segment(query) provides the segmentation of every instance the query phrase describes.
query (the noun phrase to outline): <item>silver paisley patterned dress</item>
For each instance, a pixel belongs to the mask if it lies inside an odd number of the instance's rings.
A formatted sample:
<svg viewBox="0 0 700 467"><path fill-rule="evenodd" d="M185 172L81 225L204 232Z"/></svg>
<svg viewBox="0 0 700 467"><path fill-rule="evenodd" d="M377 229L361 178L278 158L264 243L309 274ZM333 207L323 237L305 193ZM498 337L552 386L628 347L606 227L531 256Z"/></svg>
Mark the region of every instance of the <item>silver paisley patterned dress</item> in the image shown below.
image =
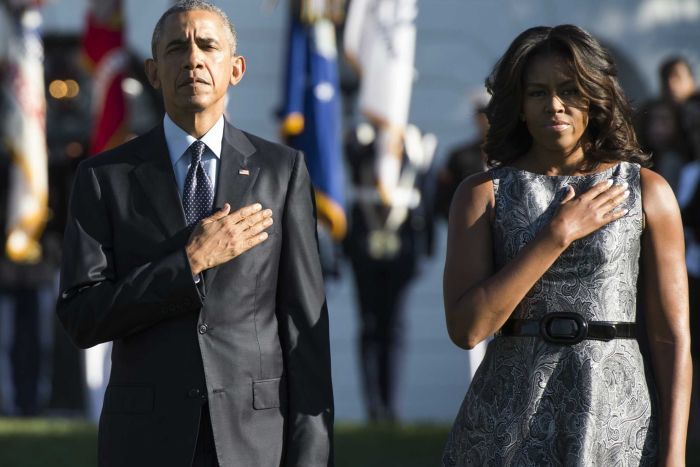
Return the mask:
<svg viewBox="0 0 700 467"><path fill-rule="evenodd" d="M655 464L657 445L656 409L637 341L633 339L617 339L609 341L586 340L574 345L555 345L536 337L496 337L489 344L483 361L476 373L450 433L442 460L444 466L632 466ZM606 178L629 183L630 195L624 204L630 211L626 216L573 243L534 286L513 313L512 318L538 319L548 313L566 311L580 313L590 320L635 322L636 292L641 235L643 225L640 186L640 166L622 162L604 171L582 176L546 176L508 167L491 170L495 195L495 215L492 230L496 268L504 267L549 221L570 184L579 194Z"/></svg>

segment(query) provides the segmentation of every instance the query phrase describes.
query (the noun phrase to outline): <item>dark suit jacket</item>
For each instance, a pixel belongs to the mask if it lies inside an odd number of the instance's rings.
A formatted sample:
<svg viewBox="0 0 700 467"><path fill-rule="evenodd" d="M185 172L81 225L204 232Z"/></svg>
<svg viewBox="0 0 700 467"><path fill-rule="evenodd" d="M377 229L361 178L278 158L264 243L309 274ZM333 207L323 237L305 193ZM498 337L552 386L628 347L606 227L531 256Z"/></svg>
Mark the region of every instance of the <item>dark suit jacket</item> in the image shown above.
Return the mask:
<svg viewBox="0 0 700 467"><path fill-rule="evenodd" d="M309 177L301 153L243 132L226 123L214 206L229 202L233 211L256 201L273 211L274 222L267 241L229 262L204 272L203 284L195 286L184 248L190 232L186 227L162 126L117 148L81 163L73 189L65 237L58 316L78 346L86 348L102 342L113 341L111 376L104 403L99 430L99 465L130 466L189 466L194 451L201 405L208 400L219 463L223 466L331 466L333 413L327 313L316 239L315 210ZM250 175L238 174L245 167Z"/></svg>

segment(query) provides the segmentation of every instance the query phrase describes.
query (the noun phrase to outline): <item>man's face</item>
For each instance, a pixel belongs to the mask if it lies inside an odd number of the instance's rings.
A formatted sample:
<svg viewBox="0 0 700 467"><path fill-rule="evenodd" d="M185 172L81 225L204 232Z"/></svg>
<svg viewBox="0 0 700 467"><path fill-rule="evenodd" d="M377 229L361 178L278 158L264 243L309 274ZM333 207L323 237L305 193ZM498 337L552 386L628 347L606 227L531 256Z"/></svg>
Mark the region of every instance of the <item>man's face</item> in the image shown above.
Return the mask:
<svg viewBox="0 0 700 467"><path fill-rule="evenodd" d="M146 61L146 70L151 84L162 92L166 112L177 122L179 118L187 118L199 112L208 111L223 113L228 86L238 84L245 70L245 63L242 57L233 55L230 33L223 20L216 13L203 10L194 10L172 14L166 18L159 41L156 46L157 56L152 60Z"/></svg>

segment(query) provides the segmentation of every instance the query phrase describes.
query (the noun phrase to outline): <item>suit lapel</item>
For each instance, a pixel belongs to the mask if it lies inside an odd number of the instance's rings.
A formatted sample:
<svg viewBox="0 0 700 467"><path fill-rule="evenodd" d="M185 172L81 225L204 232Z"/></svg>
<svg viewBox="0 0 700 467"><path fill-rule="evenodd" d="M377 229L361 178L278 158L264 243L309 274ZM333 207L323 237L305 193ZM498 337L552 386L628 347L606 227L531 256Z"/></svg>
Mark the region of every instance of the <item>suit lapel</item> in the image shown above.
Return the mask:
<svg viewBox="0 0 700 467"><path fill-rule="evenodd" d="M214 203L216 209L220 209L227 201L231 206L232 212L242 207L246 197L256 180L260 169L254 162L254 158L250 157L256 149L244 134L230 124L226 123L224 129L224 134L221 153L221 166L219 172Z"/></svg>
<svg viewBox="0 0 700 467"><path fill-rule="evenodd" d="M256 149L244 133L226 122L222 144L220 166L216 188L216 193L214 202L215 210L221 209L225 203L229 203L233 212L243 207L249 194L257 179L260 169L253 155ZM211 284L220 267L216 267L205 271L206 283Z"/></svg>
<svg viewBox="0 0 700 467"><path fill-rule="evenodd" d="M160 222L167 236L172 237L186 227L182 205L164 135L162 124L145 135L145 142L143 151L138 155L144 161L134 169L134 174L145 195L146 202L151 203L154 210L156 219Z"/></svg>

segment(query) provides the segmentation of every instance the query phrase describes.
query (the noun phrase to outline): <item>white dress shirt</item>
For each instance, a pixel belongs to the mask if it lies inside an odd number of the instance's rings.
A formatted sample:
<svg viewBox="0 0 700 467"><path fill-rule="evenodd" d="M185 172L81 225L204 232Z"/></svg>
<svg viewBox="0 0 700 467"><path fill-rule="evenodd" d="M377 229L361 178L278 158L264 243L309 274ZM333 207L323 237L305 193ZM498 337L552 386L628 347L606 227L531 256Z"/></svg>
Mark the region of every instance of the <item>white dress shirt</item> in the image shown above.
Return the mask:
<svg viewBox="0 0 700 467"><path fill-rule="evenodd" d="M187 149L196 139L177 126L166 113L163 120L164 132L171 162L173 166L177 186L181 197L183 196L185 179L191 163L191 157ZM216 193L217 175L218 164L220 160L224 126L224 119L223 114L214 125L200 140L205 143L206 149L202 156L202 164L205 171L211 180L214 193Z"/></svg>
<svg viewBox="0 0 700 467"><path fill-rule="evenodd" d="M177 126L165 112L163 123L165 138L174 172L177 185L181 198L183 197L185 179L191 164L191 157L187 149L196 139ZM206 147L201 160L204 169L212 183L212 188L216 194L218 160L220 160L224 125L224 119L223 114L215 124L200 140L205 143ZM192 277L196 285L200 283L202 275L197 275Z"/></svg>

